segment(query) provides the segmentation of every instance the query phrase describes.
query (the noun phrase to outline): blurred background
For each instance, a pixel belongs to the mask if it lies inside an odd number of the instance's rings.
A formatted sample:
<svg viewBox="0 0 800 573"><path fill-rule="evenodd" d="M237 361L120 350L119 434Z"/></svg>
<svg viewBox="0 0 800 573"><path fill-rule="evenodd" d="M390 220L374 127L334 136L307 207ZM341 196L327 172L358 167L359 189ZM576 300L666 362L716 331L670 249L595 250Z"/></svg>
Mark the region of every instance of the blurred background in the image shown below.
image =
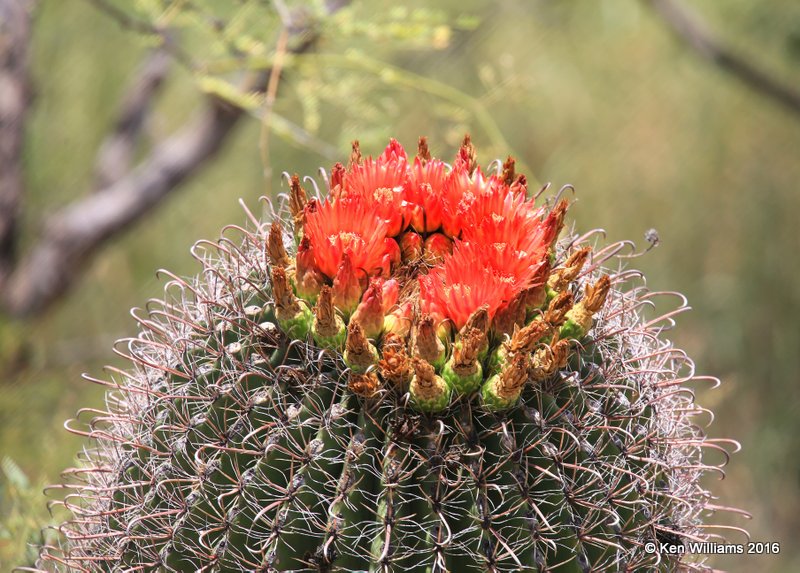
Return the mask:
<svg viewBox="0 0 800 573"><path fill-rule="evenodd" d="M19 261L38 248L54 215L129 174L129 167L158 153L154 147L213 106L241 106L230 131L214 134L220 149L198 160L183 181L128 226L97 242L95 256L70 266L72 285L24 312L8 302L0 320L0 571L27 560L39 526L50 519L41 489L72 464L83 443L62 426L81 407L102 407L103 388L81 379L83 371L102 378L103 365L124 365L111 350L113 341L136 331L128 310L163 292L157 268L191 276L198 267L187 251L198 238L215 238L224 225L246 222L238 198L260 214L259 196L280 193L282 170L314 175L319 167L348 159L350 140L359 139L365 153L378 155L391 135L413 150L419 135L427 135L434 155L451 157L465 132L471 132L482 163L512 153L532 184L575 185L577 202L570 211L578 229L606 228L609 240L633 239L644 249L647 229L658 229L660 245L632 263L646 273L651 289L684 292L695 310L682 316L671 337L697 361L698 372L721 378L719 389L697 388L698 401L717 414L708 434L740 441L743 451L732 458L724 481L709 484L722 504L744 508L753 519L730 521L748 528L754 541L780 541L780 555L711 559L712 566L733 571L789 572L800 568L800 369L800 95L800 5L795 1L749 2L604 0L593 2L534 0L406 2L361 2L324 17L320 1L299 13L295 4L188 2L16 1L34 10L27 42L30 85L20 158L24 187L15 234ZM147 64L158 44L170 55L132 141L122 176L103 180L101 155ZM0 0L0 39L9 37L13 0ZM28 271L31 290L48 275L36 260ZM260 86L259 69L281 67L283 74Z"/></svg>

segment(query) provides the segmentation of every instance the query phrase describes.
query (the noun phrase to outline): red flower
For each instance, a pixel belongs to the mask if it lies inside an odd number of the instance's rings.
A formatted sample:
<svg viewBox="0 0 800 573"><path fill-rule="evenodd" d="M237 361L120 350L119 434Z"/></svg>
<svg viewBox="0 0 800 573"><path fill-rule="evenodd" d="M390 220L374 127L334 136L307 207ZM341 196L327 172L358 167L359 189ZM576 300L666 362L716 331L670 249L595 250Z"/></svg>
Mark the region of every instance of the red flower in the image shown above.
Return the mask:
<svg viewBox="0 0 800 573"><path fill-rule="evenodd" d="M543 210L534 207L533 202L520 195L507 195L500 208L487 213L480 213L478 208L467 217L469 223L464 226L462 236L464 240L482 245L495 247L496 255L492 260L496 269L503 274L514 276L521 283L529 282L536 273L539 263L544 260L554 235L554 221L550 218L543 220Z"/></svg>
<svg viewBox="0 0 800 573"><path fill-rule="evenodd" d="M491 317L516 295L534 284L541 266L546 264L549 248L555 233L555 217L542 218L542 213L521 195L507 195L499 212L491 213L476 221L465 212L462 233L465 240L456 241L453 253L445 256L442 264L420 279L421 310L452 320L459 329L463 326L470 314L485 304Z"/></svg>
<svg viewBox="0 0 800 573"><path fill-rule="evenodd" d="M443 230L445 234L455 238L459 237L466 225L499 208L502 204L509 192L509 187L495 174L485 177L479 166L471 175L465 163L458 161L445 180L442 197L443 205Z"/></svg>
<svg viewBox="0 0 800 573"><path fill-rule="evenodd" d="M316 266L331 280L336 274L345 252L349 253L353 268L368 275L380 274L385 257L388 253L386 241L387 224L380 215L378 206L373 203L367 202L358 197L352 197L345 200L327 200L317 205L315 210L307 214L304 231L313 245Z"/></svg>
<svg viewBox="0 0 800 573"><path fill-rule="evenodd" d="M377 159L367 158L360 163L354 163L344 177L340 190L335 195L336 199L348 199L352 197L360 197L369 202L374 202L380 215L387 223L387 236L395 236L407 227L410 217L406 211L403 191L408 181L408 164L406 152L396 140L392 139L385 150ZM332 179L332 187L340 178L338 173Z"/></svg>
<svg viewBox="0 0 800 573"><path fill-rule="evenodd" d="M410 171L409 181L406 186L404 195L410 215L410 221L413 228L420 233L427 233L436 231L441 227L443 214L443 196L445 180L447 175L444 162L435 159L424 161L417 157Z"/></svg>
<svg viewBox="0 0 800 573"><path fill-rule="evenodd" d="M490 263L492 253L490 248L473 243L457 242L452 255L448 256L441 265L431 270L429 274L419 278L421 310L440 319L449 318L459 330L475 310L484 305L488 307L490 318L501 305L512 297L515 289L514 281L504 277L497 273Z"/></svg>
<svg viewBox="0 0 800 573"><path fill-rule="evenodd" d="M401 277L415 277L419 271L402 270L402 265L414 262L423 250L422 260L432 267L427 275L419 277L419 309L442 320L449 319L459 330L474 311L486 305L490 318L526 289L542 282L540 270L547 262L550 247L563 221L563 207L547 215L527 197L524 177L485 175L475 162L474 149L468 141L461 147L451 170L441 161L422 153L410 166L406 153L397 141L392 140L378 159L363 158L356 152L348 170L337 164L331 174L331 198L321 203L309 202L304 230L312 245L315 265L329 281L339 274L334 285L339 306L348 312L354 310L370 278L380 276L392 285L390 300L394 303L400 291L413 295L414 289L404 289ZM377 309L378 294L374 285L364 301ZM398 236L410 223L415 231Z"/></svg>

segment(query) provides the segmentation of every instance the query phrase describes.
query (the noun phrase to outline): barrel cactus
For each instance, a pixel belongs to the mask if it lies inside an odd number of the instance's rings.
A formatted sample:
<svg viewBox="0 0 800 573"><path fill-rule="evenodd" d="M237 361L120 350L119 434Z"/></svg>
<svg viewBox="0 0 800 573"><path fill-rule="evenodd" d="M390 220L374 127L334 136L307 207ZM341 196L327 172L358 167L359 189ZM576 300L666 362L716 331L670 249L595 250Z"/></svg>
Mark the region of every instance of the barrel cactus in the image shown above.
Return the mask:
<svg viewBox="0 0 800 573"><path fill-rule="evenodd" d="M468 137L451 165L431 157L424 137L412 159L394 139L378 158L363 157L356 142L348 166L336 164L320 185L290 177L288 193L259 220L250 213L247 228L228 226L218 242L199 242L192 251L203 267L195 279L170 278L164 301L150 301L145 311L135 312L141 332L125 344L130 369L110 371L106 411L94 413L84 432L91 442L78 469L68 472L66 504L73 517L59 528L61 542L41 549L41 570L109 571L576 572L704 570L702 557L654 552L652 543L713 539L713 499L700 480L712 468L702 452L728 443L707 438L694 419L703 412L685 385L694 378L692 361L663 336L675 313L648 318L653 297L637 272L624 269L624 243L603 246L596 231L581 236L563 230L568 201L530 192L511 159L482 171Z"/></svg>

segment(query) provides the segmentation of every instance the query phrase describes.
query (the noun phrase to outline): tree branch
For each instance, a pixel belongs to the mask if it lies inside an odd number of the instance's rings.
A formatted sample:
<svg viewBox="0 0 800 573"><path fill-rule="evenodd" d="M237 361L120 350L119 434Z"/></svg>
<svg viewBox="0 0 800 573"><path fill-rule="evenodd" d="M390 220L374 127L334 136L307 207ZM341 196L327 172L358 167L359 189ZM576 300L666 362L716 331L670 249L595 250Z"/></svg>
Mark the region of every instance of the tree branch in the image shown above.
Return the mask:
<svg viewBox="0 0 800 573"><path fill-rule="evenodd" d="M158 94L170 67L171 58L165 49L157 49L151 53L142 66L128 90L126 90L117 121L112 132L102 143L98 152L95 167L94 182L96 192L112 185L121 179L130 171L135 152L153 100Z"/></svg>
<svg viewBox="0 0 800 573"><path fill-rule="evenodd" d="M30 39L32 3L24 0L0 0L0 286L12 271L16 255L17 229L24 189L21 155L23 146L25 119L31 95L31 89L28 71L29 60L28 49Z"/></svg>
<svg viewBox="0 0 800 573"><path fill-rule="evenodd" d="M734 76L755 91L779 103L792 112L800 115L800 92L788 84L773 76L720 42L711 32L705 23L675 0L648 0L652 6L669 25L674 33L701 56Z"/></svg>
<svg viewBox="0 0 800 573"><path fill-rule="evenodd" d="M111 239L138 222L183 182L197 173L223 146L245 112L231 103L209 95L207 105L188 125L159 145L133 170L121 177L117 173L110 178L111 182L94 193L69 205L52 216L46 223L41 237L26 257L19 263L7 282L1 298L6 313L19 317L30 316L41 312L66 292L99 249ZM313 22L301 14L297 21L287 23L287 29L295 41L288 50L296 54L308 51L318 38ZM254 79L250 89L264 91L272 71L265 70ZM338 1L328 12L333 12L347 3Z"/></svg>

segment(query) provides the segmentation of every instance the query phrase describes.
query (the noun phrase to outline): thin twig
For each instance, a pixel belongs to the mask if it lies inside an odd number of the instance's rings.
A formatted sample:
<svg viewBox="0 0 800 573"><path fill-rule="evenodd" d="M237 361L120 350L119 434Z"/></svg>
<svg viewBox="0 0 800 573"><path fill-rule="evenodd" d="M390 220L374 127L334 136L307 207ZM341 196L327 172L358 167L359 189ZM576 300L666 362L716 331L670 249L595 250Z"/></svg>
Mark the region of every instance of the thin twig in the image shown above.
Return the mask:
<svg viewBox="0 0 800 573"><path fill-rule="evenodd" d="M785 82L775 77L719 41L700 18L688 10L676 0L648 0L652 6L669 25L678 37L705 59L715 64L736 77L755 91L781 104L790 111L800 115L800 92Z"/></svg>

